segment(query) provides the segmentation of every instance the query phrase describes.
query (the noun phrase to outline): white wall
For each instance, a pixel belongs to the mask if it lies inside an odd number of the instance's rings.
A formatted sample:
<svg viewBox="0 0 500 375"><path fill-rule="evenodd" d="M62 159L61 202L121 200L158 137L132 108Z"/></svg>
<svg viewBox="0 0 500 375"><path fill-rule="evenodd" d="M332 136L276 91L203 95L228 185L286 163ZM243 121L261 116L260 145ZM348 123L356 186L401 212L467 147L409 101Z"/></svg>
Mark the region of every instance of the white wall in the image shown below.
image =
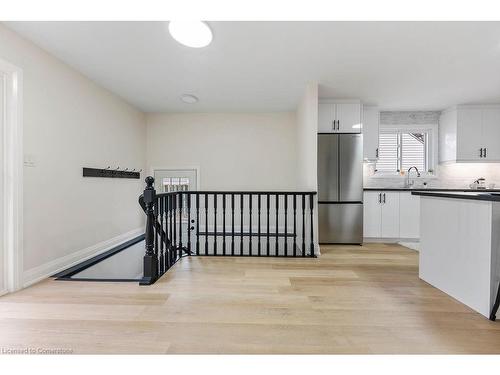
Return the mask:
<svg viewBox="0 0 500 375"><path fill-rule="evenodd" d="M296 148L297 152L297 187L300 189L317 191L317 140L318 118L318 84L307 84L304 94L299 103L297 109L297 121L296 134L297 144Z"/></svg>
<svg viewBox="0 0 500 375"><path fill-rule="evenodd" d="M303 96L297 106L296 145L297 154L296 173L296 181L297 189L301 190L314 191L318 191L317 180L317 143L318 121L318 85L315 83L311 83L306 86ZM315 199L313 220L315 239L316 254L320 255L320 249L318 243L318 210L317 199Z"/></svg>
<svg viewBox="0 0 500 375"><path fill-rule="evenodd" d="M200 113L198 114L148 114L147 119L147 155L148 170L152 167L178 168L193 167L200 167L200 190L295 190L296 172L296 157L295 153L296 137L294 113Z"/></svg>
<svg viewBox="0 0 500 375"><path fill-rule="evenodd" d="M143 227L143 217L137 203L137 198L143 187L143 174L141 180L82 178L82 167L104 167L108 165L133 168L145 168L146 131L144 114L109 92L99 87L91 81L0 24L0 57L23 69L24 83L24 154L34 156L35 167L24 167L24 256L25 284L31 282L103 249Z"/></svg>

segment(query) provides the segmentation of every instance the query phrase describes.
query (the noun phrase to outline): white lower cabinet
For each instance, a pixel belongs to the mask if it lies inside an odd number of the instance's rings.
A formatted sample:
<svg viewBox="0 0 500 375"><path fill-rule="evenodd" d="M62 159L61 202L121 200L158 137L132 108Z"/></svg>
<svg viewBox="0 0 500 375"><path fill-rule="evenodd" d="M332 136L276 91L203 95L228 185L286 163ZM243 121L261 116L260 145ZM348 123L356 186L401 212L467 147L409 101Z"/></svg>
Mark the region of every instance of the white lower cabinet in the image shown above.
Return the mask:
<svg viewBox="0 0 500 375"><path fill-rule="evenodd" d="M365 238L396 239L419 239L419 197L411 195L411 192L386 191L364 191L364 215L363 219L364 235Z"/></svg>
<svg viewBox="0 0 500 375"><path fill-rule="evenodd" d="M400 226L399 238L418 239L420 236L420 197L412 194L408 192L400 192L400 212L399 216Z"/></svg>

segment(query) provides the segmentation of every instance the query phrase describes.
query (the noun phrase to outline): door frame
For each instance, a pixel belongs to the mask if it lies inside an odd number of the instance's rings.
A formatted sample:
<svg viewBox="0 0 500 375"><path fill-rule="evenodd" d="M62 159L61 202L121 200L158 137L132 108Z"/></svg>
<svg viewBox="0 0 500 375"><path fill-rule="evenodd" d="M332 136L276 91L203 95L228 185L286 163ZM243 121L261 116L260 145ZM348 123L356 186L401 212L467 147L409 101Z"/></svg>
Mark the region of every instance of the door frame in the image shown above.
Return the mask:
<svg viewBox="0 0 500 375"><path fill-rule="evenodd" d="M4 195L2 208L3 224L3 242L5 270L4 271L6 292L14 292L22 287L21 279L23 267L23 71L18 67L0 58L0 72L5 78L5 111L2 131L4 135L3 144L3 180Z"/></svg>
<svg viewBox="0 0 500 375"><path fill-rule="evenodd" d="M196 173L196 190L200 190L200 185L201 187L200 180L200 167L198 166L180 166L176 165L178 166L168 166L156 167L154 166L150 167L150 176L154 177L155 171L160 170L194 170Z"/></svg>

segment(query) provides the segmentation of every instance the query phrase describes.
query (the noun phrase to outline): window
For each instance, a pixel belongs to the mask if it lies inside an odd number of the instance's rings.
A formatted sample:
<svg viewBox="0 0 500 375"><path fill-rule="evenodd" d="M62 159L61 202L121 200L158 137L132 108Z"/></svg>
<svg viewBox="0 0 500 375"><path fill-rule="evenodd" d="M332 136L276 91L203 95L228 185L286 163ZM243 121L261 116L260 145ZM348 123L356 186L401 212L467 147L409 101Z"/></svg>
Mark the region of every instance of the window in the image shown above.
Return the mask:
<svg viewBox="0 0 500 375"><path fill-rule="evenodd" d="M419 171L426 172L433 168L430 162L429 140L431 132L428 130L406 130L397 129L393 130L381 130L379 137L379 158L376 164L376 171L380 173L385 173L389 174L407 170L413 166L417 167Z"/></svg>

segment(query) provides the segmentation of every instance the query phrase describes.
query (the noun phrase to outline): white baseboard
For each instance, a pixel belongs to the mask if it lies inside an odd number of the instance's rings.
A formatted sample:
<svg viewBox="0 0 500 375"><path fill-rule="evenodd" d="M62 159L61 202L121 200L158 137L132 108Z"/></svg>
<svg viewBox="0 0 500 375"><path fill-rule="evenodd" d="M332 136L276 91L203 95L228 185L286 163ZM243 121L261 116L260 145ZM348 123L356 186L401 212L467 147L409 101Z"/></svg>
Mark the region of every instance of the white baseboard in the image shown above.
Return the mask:
<svg viewBox="0 0 500 375"><path fill-rule="evenodd" d="M0 290L0 296L2 296L8 293L8 290L6 289L2 289L4 290Z"/></svg>
<svg viewBox="0 0 500 375"><path fill-rule="evenodd" d="M144 228L141 227L110 239L65 256L43 264L23 272L22 284L23 288L27 287L79 263L102 253L122 243L132 239L144 233Z"/></svg>

